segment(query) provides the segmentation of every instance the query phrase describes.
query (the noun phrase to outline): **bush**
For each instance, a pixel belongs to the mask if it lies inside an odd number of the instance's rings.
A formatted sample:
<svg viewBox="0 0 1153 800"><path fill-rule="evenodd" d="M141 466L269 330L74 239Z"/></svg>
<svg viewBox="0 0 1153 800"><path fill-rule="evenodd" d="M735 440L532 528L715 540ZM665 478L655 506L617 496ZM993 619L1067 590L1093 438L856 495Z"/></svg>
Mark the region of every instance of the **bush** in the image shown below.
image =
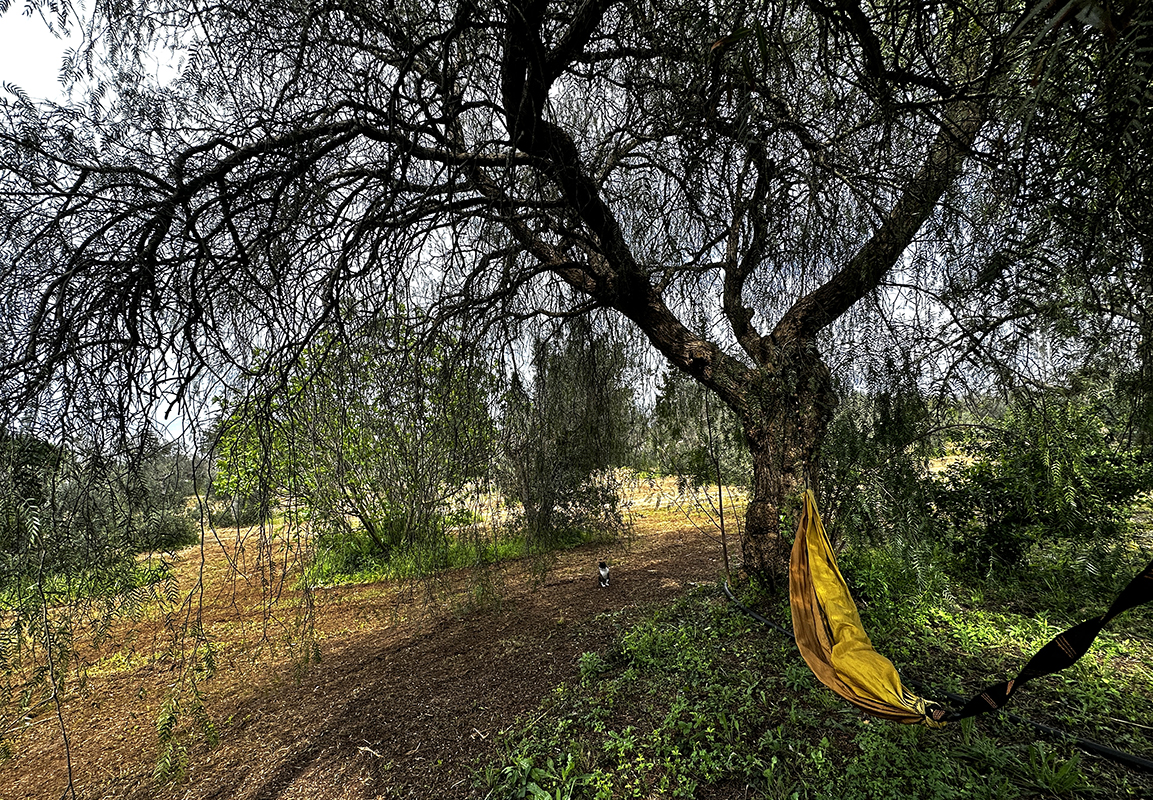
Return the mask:
<svg viewBox="0 0 1153 800"><path fill-rule="evenodd" d="M1153 487L1153 468L1136 454L1127 450L1107 425L1107 409L1099 398L1084 398L1050 393L1037 398L1020 397L1007 411L1001 426L960 444L963 460L952 465L936 482L935 503L937 516L957 535L956 550L970 566L994 564L1018 565L1034 542L1062 540L1103 543L1114 542L1127 532L1132 505L1137 495Z"/></svg>
<svg viewBox="0 0 1153 800"><path fill-rule="evenodd" d="M146 519L143 534L143 549L149 551L173 551L188 546L196 544L200 541L200 531L196 521L187 515L166 511L161 511Z"/></svg>
<svg viewBox="0 0 1153 800"><path fill-rule="evenodd" d="M211 505L209 514L212 524L221 527L245 527L258 524L267 520L269 515L268 502L261 500L257 495L247 497L231 497L218 504Z"/></svg>
<svg viewBox="0 0 1153 800"><path fill-rule="evenodd" d="M904 549L937 542L935 524L926 512L932 502L932 485L928 478L928 464L936 453L935 442L924 434L933 425L926 399L913 387L898 385L880 387L870 394L845 389L822 449L822 514L833 542L844 542L858 548L892 544Z"/></svg>

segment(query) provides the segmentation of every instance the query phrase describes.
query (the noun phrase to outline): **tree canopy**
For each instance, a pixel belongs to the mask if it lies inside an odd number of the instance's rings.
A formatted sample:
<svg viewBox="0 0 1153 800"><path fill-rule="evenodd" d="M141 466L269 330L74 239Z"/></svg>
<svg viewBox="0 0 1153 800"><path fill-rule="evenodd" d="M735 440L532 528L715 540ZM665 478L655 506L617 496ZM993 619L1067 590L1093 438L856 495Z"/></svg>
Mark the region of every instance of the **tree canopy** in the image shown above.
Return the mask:
<svg viewBox="0 0 1153 800"><path fill-rule="evenodd" d="M502 322L611 310L629 322L672 365L716 393L740 418L752 457L751 496L743 544L746 568L766 574L779 566L778 531L801 485L819 480L819 450L837 401L832 372L853 371L875 350L920 348L915 360L949 380L967 360L982 370L1014 368L1053 291L1027 274L1040 243L1086 240L1085 216L1048 213L1083 186L1095 210L1114 189L1075 177L1095 174L1094 158L1121 164L1098 133L1107 120L1124 119L1125 142L1145 154L1150 11L1142 3L955 2L718 2L578 0L268 3L98 2L64 71L82 80L70 105L36 105L14 90L3 101L0 127L4 319L0 327L0 395L5 419L120 419L162 406L190 406L208 387L242 373L272 392L321 334L355 341L357 304L395 302L426 312L419 325L463 324L478 337ZM1114 170L1127 210L1140 219L1146 199L1127 172ZM1105 272L1062 270L1083 298ZM180 65L172 80L154 78L145 67L159 57ZM1129 293L1119 303L1137 310L1145 295Z"/></svg>

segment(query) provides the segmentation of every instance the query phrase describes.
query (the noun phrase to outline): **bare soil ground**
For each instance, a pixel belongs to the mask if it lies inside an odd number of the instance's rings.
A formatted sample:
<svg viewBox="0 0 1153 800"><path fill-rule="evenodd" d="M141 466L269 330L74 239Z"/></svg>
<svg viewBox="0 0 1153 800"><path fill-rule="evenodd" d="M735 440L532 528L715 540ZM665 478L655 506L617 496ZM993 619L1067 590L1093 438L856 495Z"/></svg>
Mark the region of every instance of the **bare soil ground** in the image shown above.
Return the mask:
<svg viewBox="0 0 1153 800"><path fill-rule="evenodd" d="M524 561L477 573L465 569L417 586L368 585L314 591L320 662L306 661L285 642L301 601L287 588L271 603L267 579L240 546L193 548L181 555L182 592L204 575L203 604L187 609L215 642L216 672L198 682L207 715L220 739L211 746L189 707L188 675L156 655L177 638L179 617L157 615L117 627L109 641L86 653L87 678L64 688L62 711L70 747L73 786L77 798L207 798L286 799L474 797L473 770L480 759L499 752L501 732L538 706L558 683L577 676L579 653L605 646L620 618L603 615L669 601L693 582L714 581L722 571L720 545L703 518L691 521L678 511L654 510L652 500L639 504L631 539L610 545L588 545L560 554L542 583ZM68 795L68 762L54 706L45 705L11 741L13 756L0 764L0 798L61 798ZM175 783L159 785L152 778L159 749L156 723L163 701L181 686L185 689L179 733L189 746L187 775ZM597 585L596 563L603 558L612 564L612 586L604 591ZM477 606L478 586L491 602Z"/></svg>

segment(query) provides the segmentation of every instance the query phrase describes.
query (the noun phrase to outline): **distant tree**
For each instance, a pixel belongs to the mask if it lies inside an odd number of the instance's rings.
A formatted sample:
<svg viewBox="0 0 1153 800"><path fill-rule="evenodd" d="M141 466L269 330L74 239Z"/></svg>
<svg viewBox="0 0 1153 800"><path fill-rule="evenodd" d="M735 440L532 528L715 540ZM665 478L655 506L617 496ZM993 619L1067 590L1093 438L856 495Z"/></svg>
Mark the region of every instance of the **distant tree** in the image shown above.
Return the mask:
<svg viewBox="0 0 1153 800"><path fill-rule="evenodd" d="M680 371L669 371L664 375L658 388L650 423L650 438L655 463L660 470L693 485L716 483L746 485L751 472L748 451L740 423L730 409L715 398L700 384Z"/></svg>
<svg viewBox="0 0 1153 800"><path fill-rule="evenodd" d="M52 478L60 468L63 455L60 447L33 435L0 429L0 495L34 505L40 505L49 501L52 482Z"/></svg>
<svg viewBox="0 0 1153 800"><path fill-rule="evenodd" d="M514 371L503 400L500 423L503 448L502 482L505 493L522 505L530 539L550 541L554 534L579 529L613 529L619 526L619 481L611 470L627 463L632 454L628 448L635 411L632 389L625 384L628 361L623 345L607 334L597 332L587 319L579 318L568 323L557 336L535 340L531 361L532 375L527 383Z"/></svg>
<svg viewBox="0 0 1153 800"><path fill-rule="evenodd" d="M305 513L317 535L351 535L350 519L375 546L379 557L439 540L444 534L445 521L465 499L471 484L485 482L493 456L493 428L489 410L494 381L483 352L446 334L417 341L403 316L394 311L360 315L358 328L347 318L343 334L355 333L350 340L337 333L319 336L288 375L285 391L272 396L256 392L227 406L216 451L215 490L237 508L255 507L259 518L268 518L274 497Z"/></svg>
<svg viewBox="0 0 1153 800"><path fill-rule="evenodd" d="M96 443L76 443L69 449L25 433L0 432L0 548L4 556L0 576L12 579L40 574L83 573L91 569L131 562L138 553L170 551L197 541L199 530L187 512L187 503L193 492L193 465L174 442L162 442L148 429L138 434L131 448L112 452ZM114 580L106 590L117 591Z"/></svg>
<svg viewBox="0 0 1153 800"><path fill-rule="evenodd" d="M234 0L213 6L140 0L98 5L67 72L93 75L92 91L70 107L35 106L17 93L5 100L0 128L4 320L0 325L0 391L6 418L61 394L104 398L121 417L159 400L188 403L204 381L252 368L263 376L287 375L323 328L384 290L428 298L432 325L454 317L479 330L496 321L612 310L641 332L666 360L718 396L740 419L753 470L742 546L746 570L765 577L782 573L792 504L803 485L819 485L821 447L837 401L830 364L851 369L855 330L898 329L906 306L948 310L992 268L1027 279L1010 250L991 247L1012 223L1033 219L1028 199L1061 177L1053 164L1085 154L1071 136L1082 124L1034 125L1038 95L1145 113L1148 82L1102 87L1083 75L1055 81L1050 64L1091 62L1109 75L1141 74L1150 12L1148 3L951 2L831 3L815 0L701 6L676 0L530 0L322 5ZM1009 309L930 343L944 354L927 362L980 361L984 371L1014 367L1020 353L1007 346L1041 311L1011 304ZM142 65L167 48L181 62L179 78L160 87ZM921 317L913 332L940 328Z"/></svg>

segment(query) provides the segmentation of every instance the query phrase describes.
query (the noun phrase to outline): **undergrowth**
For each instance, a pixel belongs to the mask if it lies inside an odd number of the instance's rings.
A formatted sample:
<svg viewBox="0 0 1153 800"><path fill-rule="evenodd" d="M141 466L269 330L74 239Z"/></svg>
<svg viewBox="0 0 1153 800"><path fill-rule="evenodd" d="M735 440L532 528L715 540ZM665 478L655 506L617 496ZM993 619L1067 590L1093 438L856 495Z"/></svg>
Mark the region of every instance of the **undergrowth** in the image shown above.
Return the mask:
<svg viewBox="0 0 1153 800"><path fill-rule="evenodd" d="M311 586L359 584L393 580L400 581L428 576L439 571L479 566L528 557L551 557L556 553L607 538L604 532L567 529L553 534L546 543L534 542L520 530L491 537L447 536L436 542L424 542L419 546L382 552L367 537L354 534L323 540L318 543L314 559L307 568L304 579Z"/></svg>
<svg viewBox="0 0 1153 800"><path fill-rule="evenodd" d="M1035 730L995 714L934 730L868 718L818 684L788 639L734 613L717 587L705 586L634 623L617 616L618 632L610 646L581 655L579 681L557 686L549 702L528 723L505 730L502 758L477 768L478 789L488 798L624 798L722 796L811 799L1103 797L1148 797L1153 777L1079 751L1066 741L1040 739ZM878 650L891 657L906 676L925 680L929 693L946 689L968 695L1015 673L1040 646L1073 622L1104 609L1112 590L1141 568L1138 552L1119 550L1108 568L1080 577L1086 564L1068 560L990 580L957 583L927 561L925 573L882 547L846 556L847 575L863 598L861 614ZM1065 673L1035 681L1014 699L1012 711L1153 759L1153 731L1145 725L1153 699L1153 648L1144 634L1153 618L1149 608L1140 608L1113 622L1084 659ZM765 613L787 621L786 603L761 603Z"/></svg>

